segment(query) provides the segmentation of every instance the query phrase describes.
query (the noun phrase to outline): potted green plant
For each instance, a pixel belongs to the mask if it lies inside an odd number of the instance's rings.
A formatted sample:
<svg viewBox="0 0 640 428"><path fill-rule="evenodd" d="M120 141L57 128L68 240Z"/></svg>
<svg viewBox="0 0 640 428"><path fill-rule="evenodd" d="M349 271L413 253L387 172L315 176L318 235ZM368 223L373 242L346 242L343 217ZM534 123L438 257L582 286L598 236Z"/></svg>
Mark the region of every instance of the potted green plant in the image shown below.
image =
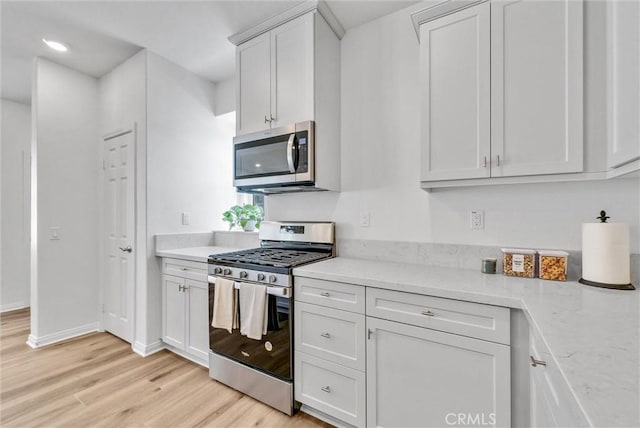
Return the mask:
<svg viewBox="0 0 640 428"><path fill-rule="evenodd" d="M264 218L264 211L260 206L249 204L242 205L244 206L236 205L232 206L231 208L223 213L223 221L228 222L229 224L229 230L237 226L242 228L245 231L252 231L260 228L260 223Z"/></svg>

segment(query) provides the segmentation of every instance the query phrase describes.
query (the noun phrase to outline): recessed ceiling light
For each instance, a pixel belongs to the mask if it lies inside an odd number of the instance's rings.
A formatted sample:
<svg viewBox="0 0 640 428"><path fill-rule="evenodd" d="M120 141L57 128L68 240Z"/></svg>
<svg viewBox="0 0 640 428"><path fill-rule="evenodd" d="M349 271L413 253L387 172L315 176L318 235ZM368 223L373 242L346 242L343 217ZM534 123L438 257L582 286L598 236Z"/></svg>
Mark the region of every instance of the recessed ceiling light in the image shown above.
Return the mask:
<svg viewBox="0 0 640 428"><path fill-rule="evenodd" d="M64 44L60 42L51 40L48 40L42 37L42 41L48 46L52 49L53 49L60 52L66 52L69 48Z"/></svg>

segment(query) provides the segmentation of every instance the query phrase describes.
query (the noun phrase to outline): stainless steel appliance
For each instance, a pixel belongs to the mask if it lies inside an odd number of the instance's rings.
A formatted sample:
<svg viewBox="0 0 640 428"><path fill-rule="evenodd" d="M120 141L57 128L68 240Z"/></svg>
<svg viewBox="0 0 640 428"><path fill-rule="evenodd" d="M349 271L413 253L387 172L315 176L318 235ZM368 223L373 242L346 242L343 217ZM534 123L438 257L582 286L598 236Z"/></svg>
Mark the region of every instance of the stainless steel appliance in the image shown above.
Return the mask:
<svg viewBox="0 0 640 428"><path fill-rule="evenodd" d="M323 189L317 186L315 127L315 122L309 121L240 136L234 137L234 184L239 191L247 193L268 194L325 190L337 190L332 188Z"/></svg>
<svg viewBox="0 0 640 428"><path fill-rule="evenodd" d="M211 377L253 397L289 415L294 412L293 385L293 304L293 280L292 271L294 267L335 256L335 228L333 223L273 222L264 221L261 225L259 235L261 243L259 248L213 255L208 258L209 288L209 320L213 318L213 304L215 297L215 282L217 278L233 279L237 285L242 282L267 284L268 310L267 334L260 340L250 339L240 334L239 329L234 329L231 334L227 330L210 327L210 350L209 365Z"/></svg>

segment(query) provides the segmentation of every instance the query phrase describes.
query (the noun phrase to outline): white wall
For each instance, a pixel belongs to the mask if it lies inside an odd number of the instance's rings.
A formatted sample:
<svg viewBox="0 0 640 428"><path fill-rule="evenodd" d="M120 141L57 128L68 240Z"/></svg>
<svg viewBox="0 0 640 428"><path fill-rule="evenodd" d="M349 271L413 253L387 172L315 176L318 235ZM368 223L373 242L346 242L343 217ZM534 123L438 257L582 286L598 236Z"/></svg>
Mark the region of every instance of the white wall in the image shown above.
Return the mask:
<svg viewBox="0 0 640 428"><path fill-rule="evenodd" d="M147 216L148 291L147 300L148 319L147 334L149 340L160 337L160 314L161 292L160 264L154 253L153 236L160 233L196 232L227 229L226 224L221 220L223 212L235 203L235 190L232 184L232 140L235 130L235 119L232 115L214 116L215 100L215 88L213 84L148 51L147 58ZM190 225L182 225L182 212L190 213Z"/></svg>
<svg viewBox="0 0 640 428"><path fill-rule="evenodd" d="M135 283L142 285L136 287L135 301L141 304L136 305L135 319L134 340L143 344L147 344L146 329L146 322L147 276L146 200L146 137L147 133L146 118L146 50L142 50L99 79L100 115L100 128L102 136L135 127L136 163L136 236L133 245L135 253L136 278Z"/></svg>
<svg viewBox="0 0 640 428"><path fill-rule="evenodd" d="M30 125L31 117L30 106L3 99L1 103L1 199L1 247L0 312L29 306L30 302L28 265L29 251L29 189Z"/></svg>
<svg viewBox="0 0 640 428"><path fill-rule="evenodd" d="M235 111L236 99L236 82L234 78L232 78L224 81L215 83L215 115L218 116Z"/></svg>
<svg viewBox="0 0 640 428"><path fill-rule="evenodd" d="M633 237L639 236L639 179L620 179L604 182L517 185L441 190L427 193L419 189L420 152L419 139L420 104L419 99L419 45L408 13L425 6L415 6L348 31L342 41L342 192L268 196L266 200L267 218L281 220L332 220L338 223L337 238L373 239L402 241L561 248L576 250L581 248L581 223L594 220L601 209L605 209L614 220L629 223ZM475 209L485 210L485 230L469 230L469 211ZM360 211L370 212L370 228L359 227ZM605 135L601 127L594 127L586 121L587 129ZM638 240L632 238L632 252L640 252Z"/></svg>
<svg viewBox="0 0 640 428"><path fill-rule="evenodd" d="M36 312L31 321L31 340L37 341L93 329L98 325L98 282L95 275L98 270L98 155L99 151L98 112L98 84L96 79L39 57L35 64L35 91L32 97L32 119L37 130L34 154L37 159L36 228L31 240L37 249L37 274L32 292L36 297L32 302L32 312ZM49 240L50 227L59 227L60 240Z"/></svg>

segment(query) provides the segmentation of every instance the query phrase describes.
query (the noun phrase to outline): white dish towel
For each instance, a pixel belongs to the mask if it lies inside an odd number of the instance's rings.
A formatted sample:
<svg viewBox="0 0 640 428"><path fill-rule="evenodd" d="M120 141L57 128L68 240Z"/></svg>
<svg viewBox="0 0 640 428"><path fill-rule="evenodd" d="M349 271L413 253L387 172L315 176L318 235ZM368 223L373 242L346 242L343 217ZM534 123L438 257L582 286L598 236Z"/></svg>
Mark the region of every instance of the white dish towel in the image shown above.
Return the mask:
<svg viewBox="0 0 640 428"><path fill-rule="evenodd" d="M240 321L240 333L252 339L260 340L267 332L268 308L267 287L259 284L239 283L240 288L239 293Z"/></svg>
<svg viewBox="0 0 640 428"><path fill-rule="evenodd" d="M233 329L238 328L237 304L238 304L234 281L218 277L215 279L215 292L213 306L212 327L225 329L231 334Z"/></svg>

